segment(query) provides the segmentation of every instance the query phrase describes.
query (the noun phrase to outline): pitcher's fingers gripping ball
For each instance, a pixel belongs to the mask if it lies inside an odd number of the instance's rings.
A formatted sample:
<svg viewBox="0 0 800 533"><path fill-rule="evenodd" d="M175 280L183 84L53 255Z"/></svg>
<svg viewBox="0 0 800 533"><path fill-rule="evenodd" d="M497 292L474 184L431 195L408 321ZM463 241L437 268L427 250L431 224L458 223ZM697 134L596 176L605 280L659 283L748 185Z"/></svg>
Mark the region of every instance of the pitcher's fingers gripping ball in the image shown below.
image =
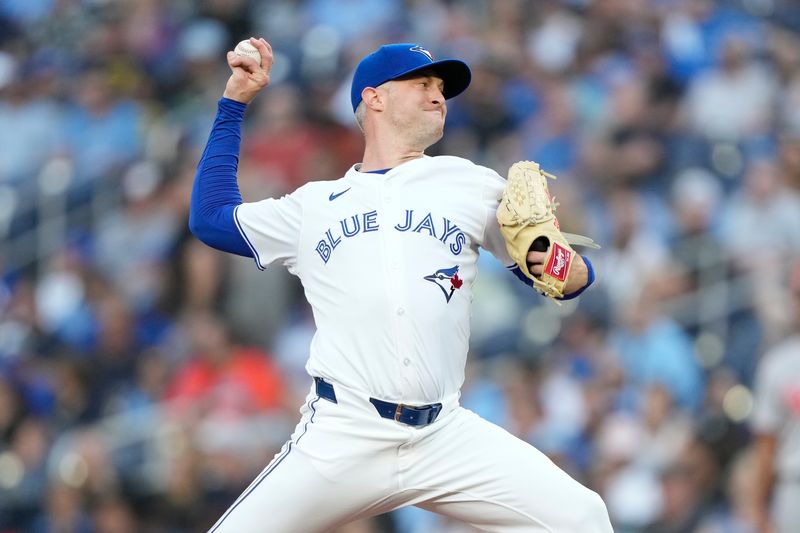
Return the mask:
<svg viewBox="0 0 800 533"><path fill-rule="evenodd" d="M524 274L533 281L533 288L545 296L552 298L560 298L564 296L564 290L575 253L570 244L580 245L595 248L600 247L587 237L562 232L555 214L558 205L548 188L547 179L557 179L554 175L544 172L537 163L530 161L520 161L510 167L506 186L496 213L509 255L516 263ZM530 250L539 251L547 251L544 262L542 275L537 276L530 271L527 257Z"/></svg>

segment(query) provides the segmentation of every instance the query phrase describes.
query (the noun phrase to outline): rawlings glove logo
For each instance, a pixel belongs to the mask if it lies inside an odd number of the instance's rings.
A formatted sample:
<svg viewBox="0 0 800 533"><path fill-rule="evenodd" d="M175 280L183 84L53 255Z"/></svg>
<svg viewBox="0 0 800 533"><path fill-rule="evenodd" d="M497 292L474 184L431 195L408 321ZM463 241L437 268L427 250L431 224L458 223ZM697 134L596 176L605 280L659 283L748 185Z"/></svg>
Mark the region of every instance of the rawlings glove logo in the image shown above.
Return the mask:
<svg viewBox="0 0 800 533"><path fill-rule="evenodd" d="M572 258L572 252L553 241L552 245L553 249L547 264L544 270L547 274L561 281L565 281Z"/></svg>

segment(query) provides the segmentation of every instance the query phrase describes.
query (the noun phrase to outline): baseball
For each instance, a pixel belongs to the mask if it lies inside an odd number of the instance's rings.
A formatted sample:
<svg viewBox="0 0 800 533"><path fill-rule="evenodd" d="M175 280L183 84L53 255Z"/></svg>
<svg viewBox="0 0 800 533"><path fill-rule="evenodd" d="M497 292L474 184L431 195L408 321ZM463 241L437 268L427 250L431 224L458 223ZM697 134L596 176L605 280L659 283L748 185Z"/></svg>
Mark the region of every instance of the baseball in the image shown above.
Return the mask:
<svg viewBox="0 0 800 533"><path fill-rule="evenodd" d="M249 42L249 40L243 40L237 44L234 51L237 55L243 56L250 57L256 60L260 66L262 62L260 53L258 49Z"/></svg>

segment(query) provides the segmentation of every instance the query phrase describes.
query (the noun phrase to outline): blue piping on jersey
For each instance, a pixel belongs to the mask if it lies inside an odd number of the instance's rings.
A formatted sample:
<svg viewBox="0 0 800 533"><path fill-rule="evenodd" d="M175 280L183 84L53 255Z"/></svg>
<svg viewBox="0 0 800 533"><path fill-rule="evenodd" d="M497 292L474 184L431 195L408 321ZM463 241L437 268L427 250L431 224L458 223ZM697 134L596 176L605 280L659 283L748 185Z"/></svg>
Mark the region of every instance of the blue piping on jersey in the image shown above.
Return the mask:
<svg viewBox="0 0 800 533"><path fill-rule="evenodd" d="M227 517L234 511L236 507L246 499L273 470L288 456L291 451L293 443L290 441L285 452L275 460L275 462L262 473L246 492L242 494L239 498L226 512L209 532L210 533L214 533L222 524Z"/></svg>
<svg viewBox="0 0 800 533"><path fill-rule="evenodd" d="M263 271L265 268L262 264L260 257L256 249L244 231L243 227L242 227L238 217L238 210L239 206L236 206L233 212L234 221L239 232L242 238L243 238L250 249L253 258L258 268Z"/></svg>
<svg viewBox="0 0 800 533"><path fill-rule="evenodd" d="M315 404L320 400L320 396L318 395L309 405L310 409L312 410L312 414L309 420L305 425L302 433L295 441L298 445L300 440L306 433L309 425L313 423L314 417L316 414Z"/></svg>

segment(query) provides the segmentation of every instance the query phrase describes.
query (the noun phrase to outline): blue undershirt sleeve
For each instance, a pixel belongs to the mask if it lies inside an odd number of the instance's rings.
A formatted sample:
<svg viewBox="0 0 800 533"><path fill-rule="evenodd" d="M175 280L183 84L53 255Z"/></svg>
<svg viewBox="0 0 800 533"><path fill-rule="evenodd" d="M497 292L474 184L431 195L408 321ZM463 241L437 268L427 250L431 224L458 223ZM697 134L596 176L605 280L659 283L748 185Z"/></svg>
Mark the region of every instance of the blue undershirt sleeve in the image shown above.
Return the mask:
<svg viewBox="0 0 800 533"><path fill-rule="evenodd" d="M218 104L218 111L208 140L198 165L193 186L190 205L189 222L190 231L202 242L214 248L246 257L253 257L252 251L238 229L234 217L234 211L243 201L238 187L237 176L242 124L246 105L226 98L221 98Z"/></svg>
<svg viewBox="0 0 800 533"><path fill-rule="evenodd" d="M588 278L587 282L583 287L572 293L566 295L560 300L567 300L572 299L578 296L586 290L595 280L595 273L592 264L588 258L584 256L581 256L586 264L588 271Z"/></svg>

